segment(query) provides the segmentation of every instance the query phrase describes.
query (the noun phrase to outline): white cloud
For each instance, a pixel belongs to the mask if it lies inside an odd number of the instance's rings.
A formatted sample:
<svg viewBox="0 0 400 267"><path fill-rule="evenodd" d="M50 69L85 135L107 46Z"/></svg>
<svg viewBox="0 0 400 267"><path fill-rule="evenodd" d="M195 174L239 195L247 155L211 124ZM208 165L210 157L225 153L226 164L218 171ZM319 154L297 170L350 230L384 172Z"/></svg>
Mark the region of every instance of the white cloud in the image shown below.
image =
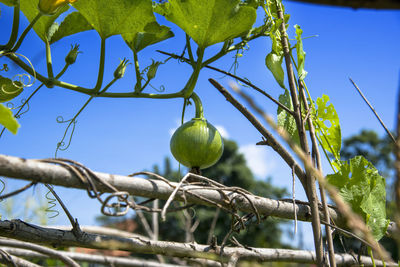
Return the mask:
<svg viewBox="0 0 400 267"><path fill-rule="evenodd" d="M221 125L215 125L216 128L219 132L223 138L227 139L229 138L229 134L225 127Z"/></svg>
<svg viewBox="0 0 400 267"><path fill-rule="evenodd" d="M170 136L172 137L172 136L176 130L181 124L181 120L177 119L176 118L175 123L176 127L168 129L170 130L168 131Z"/></svg>
<svg viewBox="0 0 400 267"><path fill-rule="evenodd" d="M244 154L247 164L251 170L256 176L260 178L264 178L269 175L272 175L276 167L276 162L273 156L265 147L261 146L257 146L253 144L248 145L240 146L239 151L240 153Z"/></svg>

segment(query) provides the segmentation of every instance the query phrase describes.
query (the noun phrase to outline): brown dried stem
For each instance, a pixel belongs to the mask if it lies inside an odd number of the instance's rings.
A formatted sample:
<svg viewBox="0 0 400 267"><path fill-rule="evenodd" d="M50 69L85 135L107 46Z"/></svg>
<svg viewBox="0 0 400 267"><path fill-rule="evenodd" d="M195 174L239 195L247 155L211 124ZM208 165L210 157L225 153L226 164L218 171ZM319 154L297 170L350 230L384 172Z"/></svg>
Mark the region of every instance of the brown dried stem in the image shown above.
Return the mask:
<svg viewBox="0 0 400 267"><path fill-rule="evenodd" d="M312 142L312 150L315 160L316 166L322 174L322 167L321 158L320 154L317 140L314 126L312 121L312 117L308 116L307 121L309 129L310 138ZM325 224L325 233L328 245L328 251L329 257L330 267L335 267L336 265L335 259L333 242L332 233L329 225ZM330 221L330 217L326 199L326 195L324 189L320 185L320 193L324 216L326 221L329 223ZM300 93L304 106L305 110L310 110L310 109L305 92L303 84L303 81L299 80Z"/></svg>
<svg viewBox="0 0 400 267"><path fill-rule="evenodd" d="M310 150L308 144L307 136L305 131L305 127L302 116L300 105L298 98L293 66L290 55L290 48L288 38L286 31L286 25L281 4L277 2L276 4L278 17L282 22L279 28L281 36L281 40L285 61L290 90L294 111L294 115L299 135L301 147L308 158L311 159ZM324 266L323 257L323 245L318 206L319 201L316 190L315 180L308 169L306 167L306 179L307 181L306 186L308 194L308 198L311 205L312 215L312 225L315 249L317 257L317 262L319 266Z"/></svg>
<svg viewBox="0 0 400 267"><path fill-rule="evenodd" d="M313 176L317 179L321 186L327 190L331 198L336 204L338 209L345 219L347 225L355 234L359 235L369 243L371 244L371 248L377 253L379 257L387 262L391 262L392 260L390 256L386 250L380 246L378 242L374 238L371 231L358 214L354 213L349 205L342 198L335 187L327 183L324 176L318 169L314 168L313 163L309 156L305 154L303 150L292 140L287 132L283 128L278 126L270 116L263 112L259 113L264 119L285 141L303 162L307 170L307 167ZM239 91L237 92L246 99L251 99L244 93ZM253 102L249 102L250 105L254 105L255 110L262 110Z"/></svg>

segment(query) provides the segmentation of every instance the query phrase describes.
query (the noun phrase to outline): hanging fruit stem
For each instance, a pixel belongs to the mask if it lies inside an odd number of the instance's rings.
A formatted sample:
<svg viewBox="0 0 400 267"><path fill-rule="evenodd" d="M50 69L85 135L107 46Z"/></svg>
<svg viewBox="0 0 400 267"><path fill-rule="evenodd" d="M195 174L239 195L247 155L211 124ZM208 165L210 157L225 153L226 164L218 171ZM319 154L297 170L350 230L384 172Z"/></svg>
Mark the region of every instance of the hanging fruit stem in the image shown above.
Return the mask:
<svg viewBox="0 0 400 267"><path fill-rule="evenodd" d="M193 92L190 98L192 99L195 105L195 118L204 119L203 110L202 102L197 94Z"/></svg>

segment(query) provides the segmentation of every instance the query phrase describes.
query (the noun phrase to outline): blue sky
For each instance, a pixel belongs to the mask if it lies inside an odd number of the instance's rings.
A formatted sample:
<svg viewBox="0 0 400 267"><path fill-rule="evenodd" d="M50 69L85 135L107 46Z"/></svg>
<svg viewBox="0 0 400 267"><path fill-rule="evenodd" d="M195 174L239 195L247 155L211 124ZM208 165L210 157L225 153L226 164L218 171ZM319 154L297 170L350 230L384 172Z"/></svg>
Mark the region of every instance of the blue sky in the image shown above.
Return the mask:
<svg viewBox="0 0 400 267"><path fill-rule="evenodd" d="M349 81L350 76L358 84L390 129L394 129L397 90L399 86L399 74L400 12L388 11L359 10L286 2L286 12L290 14L289 37L294 38L294 24L300 25L304 32L303 37L318 35L304 40L304 49L307 53L305 67L309 74L305 79L314 99L327 93L339 114L343 137L357 133L362 129L374 129L383 135L382 129ZM79 117L70 148L57 155L76 160L97 171L125 174L151 168L155 164L161 164L166 156L171 157L169 146L170 133L178 124L182 109L182 99L161 100L143 99L95 99ZM0 153L29 158L42 158L53 157L56 146L64 132L66 125L56 123L57 116L63 116L65 120L72 118L86 100L86 96L60 88L43 88L31 101L30 110L19 119L22 126L16 136L6 132L0 140ZM217 79L228 88L229 79L209 70L203 70L200 76L196 91L202 99L206 118L213 124L223 128L232 140L236 141L259 179L265 179L270 175L275 185L291 188L290 170L269 148L253 146L262 137L240 113L231 106L208 82L208 78ZM52 46L54 67L56 73L62 68L65 56L72 44L79 43L82 52L75 63L61 80L89 87L94 87L97 75L100 39L93 30L65 38ZM250 43L250 48L240 60L237 74L248 79L277 98L283 92L264 65L264 58L271 48L269 38L263 38ZM68 203L72 213L83 224L93 223L93 218L100 213L100 206L95 200L88 200L84 191L59 189L60 195ZM181 90L190 74L190 66L170 60L168 64L161 66L153 86L157 87L164 85L167 93ZM164 19L158 18L160 23L171 27L176 37L145 49L139 53L141 67L149 65L152 59L162 60L166 57L156 53L155 49L179 53L184 47L184 36L182 31ZM113 72L122 57L132 58L132 53L119 36L107 39L105 83L111 80ZM31 31L19 52L30 59L39 72L45 73L44 43ZM6 43L11 26L12 10L0 4L1 11L0 24L0 43ZM129 66L124 78L117 82L110 91L131 91L135 82L133 66ZM246 89L268 113L276 114L276 107L271 101ZM212 65L228 70L233 61L232 54ZM61 214L57 219L49 219L50 224L67 223ZM19 73L15 65L10 65L11 71L8 75ZM26 97L39 83L26 90L22 97ZM186 114L186 119L190 119L194 112L190 107ZM18 184L10 180L7 188L11 190ZM207 50L209 55L217 50L216 46ZM27 21L22 19L22 28L26 27ZM297 196L305 198L299 188ZM1 57L0 64L8 62Z"/></svg>

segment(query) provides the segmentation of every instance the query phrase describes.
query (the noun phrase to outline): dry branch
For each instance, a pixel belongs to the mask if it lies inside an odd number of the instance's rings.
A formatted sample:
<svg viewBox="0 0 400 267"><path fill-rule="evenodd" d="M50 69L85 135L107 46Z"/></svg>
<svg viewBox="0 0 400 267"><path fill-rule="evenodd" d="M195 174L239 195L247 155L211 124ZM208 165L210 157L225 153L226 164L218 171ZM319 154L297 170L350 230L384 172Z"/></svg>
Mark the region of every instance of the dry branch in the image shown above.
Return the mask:
<svg viewBox="0 0 400 267"><path fill-rule="evenodd" d="M71 231L64 231L57 229L45 228L23 222L18 219L13 221L0 221L0 235L5 237L57 247L61 246L66 247L82 247L98 249L109 249L130 251L138 253L157 254L187 258L198 258L228 262L233 256L237 257L241 260L250 260L279 262L315 263L315 253L310 251L298 250L239 247L225 247L222 251L219 246L213 247L192 243L186 243L159 241L137 238L123 238L119 237L84 233L78 240ZM372 266L371 258L367 257L361 257L359 263L354 256L348 254L336 254L336 260L338 265L349 265L362 263L365 266ZM375 260L376 266L382 266L382 262ZM395 264L385 263L388 266L398 266Z"/></svg>
<svg viewBox="0 0 400 267"><path fill-rule="evenodd" d="M73 252L59 251L59 253L63 255L71 258L79 262L85 262L101 264L109 266L128 267L172 267L177 265L165 264L153 261L142 259L127 257L119 257L99 255L79 253ZM24 249L11 248L7 247L2 247L0 248L12 255L32 259L48 259L49 257L43 254ZM184 267L186 265L180 265Z"/></svg>
<svg viewBox="0 0 400 267"><path fill-rule="evenodd" d="M6 256L0 255L0 263L2 263L6 265L7 266L27 267L40 267L39 265L32 263L24 259L11 255Z"/></svg>
<svg viewBox="0 0 400 267"><path fill-rule="evenodd" d="M289 202L270 199L248 194L245 199L242 194L229 191L224 191L224 195L215 190L205 189L201 186L184 184L175 196L175 200L204 205L209 205L211 204L197 197L183 192L190 190L203 198L215 202L228 209L231 208L229 201L225 200L225 195L232 199L237 210L250 213L254 211L252 206L246 198L250 199L260 214L288 219L294 219L294 211L293 204ZM2 176L67 187L71 188L86 189L87 185L83 183L74 173L61 166L37 161L10 156L0 155L0 176ZM174 189L163 181L159 180L132 177L95 172L101 178L111 184L119 190L128 192L130 195L152 198L156 198L166 200L170 196ZM297 220L310 221L310 209L308 205L300 204L296 204L297 216ZM337 212L331 208L330 211L331 217L339 226L341 220ZM97 189L103 192L109 192L108 188L98 183L96 185ZM177 186L177 183L170 182L173 186Z"/></svg>
<svg viewBox="0 0 400 267"><path fill-rule="evenodd" d="M86 189L86 185L80 182L79 178L75 174L60 166L52 164L10 156L0 155L0 176L4 176L14 178L57 185L71 188ZM132 195L151 198L156 198L166 200L174 190L163 181L157 180L132 177L95 172L99 176L120 190L128 192ZM287 219L294 219L294 208L291 202L275 200L252 195L246 196L252 200L259 213L263 215L267 215ZM185 185L183 189L193 188L197 188L196 193L201 196L227 207L226 201L222 195L214 190L203 190L201 186L195 186ZM251 205L240 195L230 192L225 193L232 198L236 197L236 207L239 211L248 212L253 212ZM310 209L308 205L304 204L296 203L295 207L297 211L297 219L303 221L310 221ZM181 191L176 194L175 200L204 205L210 205L209 203L190 195L185 196ZM338 212L333 208L329 208L329 212L332 220L339 226L341 226L342 218ZM397 229L396 224L392 222L387 229L387 236L392 236ZM105 190L104 186L97 184L99 190ZM173 186L178 184L170 182ZM322 219L325 216L321 215Z"/></svg>

